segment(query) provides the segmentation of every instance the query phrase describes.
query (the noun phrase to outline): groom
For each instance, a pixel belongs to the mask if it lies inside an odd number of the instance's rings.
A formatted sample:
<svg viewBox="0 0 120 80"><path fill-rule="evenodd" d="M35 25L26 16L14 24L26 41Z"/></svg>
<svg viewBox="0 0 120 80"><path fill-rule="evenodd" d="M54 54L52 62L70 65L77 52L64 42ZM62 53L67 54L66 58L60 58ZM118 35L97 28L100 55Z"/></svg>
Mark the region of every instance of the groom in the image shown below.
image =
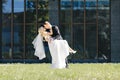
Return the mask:
<svg viewBox="0 0 120 80"><path fill-rule="evenodd" d="M44 29L45 28L48 33L49 31L49 35L51 35L52 39L62 40L63 39L61 35L58 27L56 26L51 25L48 21L45 21L43 25L44 25ZM66 64L66 68L68 68L68 62L67 57L65 60Z"/></svg>

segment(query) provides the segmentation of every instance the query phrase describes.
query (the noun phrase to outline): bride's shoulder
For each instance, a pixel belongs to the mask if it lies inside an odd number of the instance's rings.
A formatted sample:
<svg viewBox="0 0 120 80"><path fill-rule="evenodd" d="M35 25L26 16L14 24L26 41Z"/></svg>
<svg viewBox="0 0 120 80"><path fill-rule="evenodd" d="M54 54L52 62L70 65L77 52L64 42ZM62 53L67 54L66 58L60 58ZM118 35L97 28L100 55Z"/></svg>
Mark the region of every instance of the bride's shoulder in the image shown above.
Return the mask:
<svg viewBox="0 0 120 80"><path fill-rule="evenodd" d="M44 30L44 27L40 27L40 28L37 29L39 30Z"/></svg>
<svg viewBox="0 0 120 80"><path fill-rule="evenodd" d="M43 29L45 28L41 27L39 29L38 27L38 32L41 33L45 30Z"/></svg>
<svg viewBox="0 0 120 80"><path fill-rule="evenodd" d="M45 29L43 27L39 27L39 29Z"/></svg>

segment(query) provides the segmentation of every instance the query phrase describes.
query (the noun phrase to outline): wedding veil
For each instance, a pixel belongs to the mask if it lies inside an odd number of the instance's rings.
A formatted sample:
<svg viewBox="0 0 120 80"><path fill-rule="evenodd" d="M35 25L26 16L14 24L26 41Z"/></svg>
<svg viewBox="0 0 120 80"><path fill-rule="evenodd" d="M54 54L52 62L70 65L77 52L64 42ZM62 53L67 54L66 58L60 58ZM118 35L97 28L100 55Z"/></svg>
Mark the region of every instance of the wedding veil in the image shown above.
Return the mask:
<svg viewBox="0 0 120 80"><path fill-rule="evenodd" d="M43 44L43 38L40 33L39 33L33 41L32 43L34 46L35 51L34 55L38 57L39 57L40 60L46 57L45 52L45 50Z"/></svg>

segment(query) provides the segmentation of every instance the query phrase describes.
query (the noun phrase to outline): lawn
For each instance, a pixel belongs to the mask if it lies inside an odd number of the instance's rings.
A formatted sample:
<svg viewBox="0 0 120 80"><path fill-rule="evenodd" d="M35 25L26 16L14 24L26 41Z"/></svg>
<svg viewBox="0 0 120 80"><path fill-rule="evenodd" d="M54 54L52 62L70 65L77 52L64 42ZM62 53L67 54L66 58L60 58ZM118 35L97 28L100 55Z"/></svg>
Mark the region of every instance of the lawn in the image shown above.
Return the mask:
<svg viewBox="0 0 120 80"><path fill-rule="evenodd" d="M74 64L69 64L69 69L52 69L50 68L50 64L46 64L44 63L42 64L0 64L0 80L120 80L120 62L119 64L115 63L116 64L110 63L105 63L101 64L93 63Z"/></svg>

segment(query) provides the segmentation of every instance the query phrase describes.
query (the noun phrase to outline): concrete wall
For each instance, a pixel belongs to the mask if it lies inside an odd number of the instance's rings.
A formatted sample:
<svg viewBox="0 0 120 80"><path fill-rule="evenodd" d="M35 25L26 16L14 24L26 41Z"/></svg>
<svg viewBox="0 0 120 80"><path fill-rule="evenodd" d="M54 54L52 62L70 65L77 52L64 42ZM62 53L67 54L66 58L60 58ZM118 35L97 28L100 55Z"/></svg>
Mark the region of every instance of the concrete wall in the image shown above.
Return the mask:
<svg viewBox="0 0 120 80"><path fill-rule="evenodd" d="M58 5L59 7L58 3L59 5L59 0L49 0L49 13L50 17L49 15L49 20L51 23L51 24L55 25L59 25L59 10Z"/></svg>
<svg viewBox="0 0 120 80"><path fill-rule="evenodd" d="M120 62L120 0L111 0L111 61L114 62Z"/></svg>

